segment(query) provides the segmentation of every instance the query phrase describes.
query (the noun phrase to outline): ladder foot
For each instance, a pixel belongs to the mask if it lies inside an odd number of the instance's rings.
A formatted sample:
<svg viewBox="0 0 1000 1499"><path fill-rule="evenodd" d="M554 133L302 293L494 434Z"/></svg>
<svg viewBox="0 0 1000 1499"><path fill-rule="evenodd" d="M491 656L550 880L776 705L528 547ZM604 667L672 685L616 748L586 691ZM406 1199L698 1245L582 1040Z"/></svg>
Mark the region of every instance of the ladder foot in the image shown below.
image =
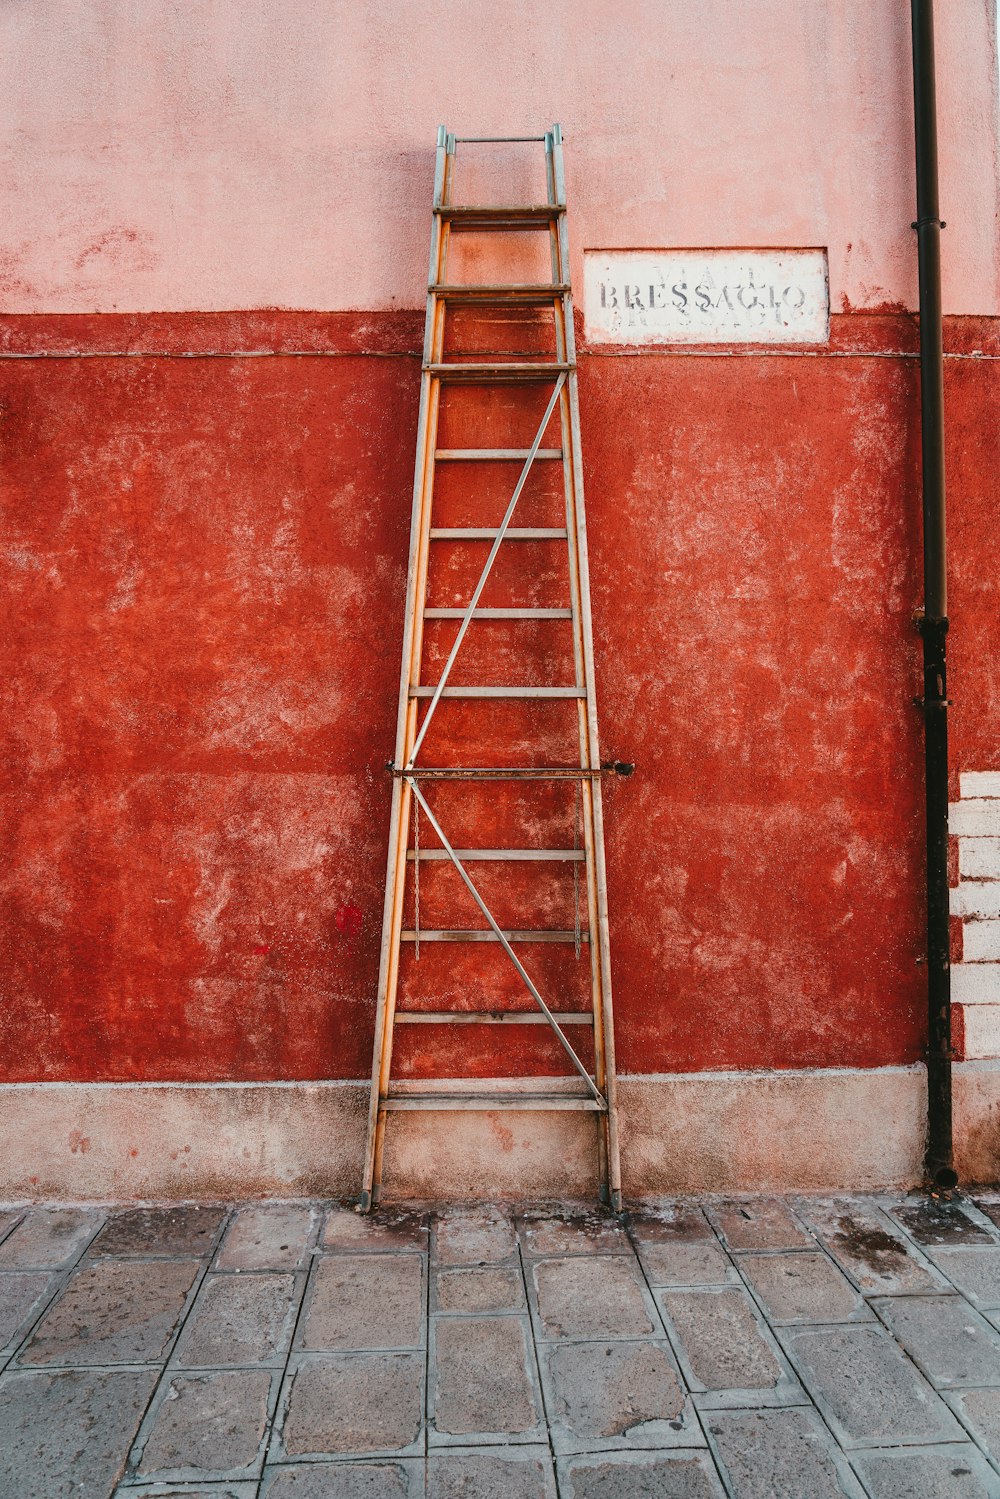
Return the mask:
<svg viewBox="0 0 1000 1499"><path fill-rule="evenodd" d="M359 1201L358 1207L358 1211L362 1213L366 1213L370 1211L372 1207L372 1193L366 1191L362 1191Z"/></svg>
<svg viewBox="0 0 1000 1499"><path fill-rule="evenodd" d="M611 1192L611 1208L614 1213L621 1214L623 1209L622 1194L620 1190L615 1190Z"/></svg>

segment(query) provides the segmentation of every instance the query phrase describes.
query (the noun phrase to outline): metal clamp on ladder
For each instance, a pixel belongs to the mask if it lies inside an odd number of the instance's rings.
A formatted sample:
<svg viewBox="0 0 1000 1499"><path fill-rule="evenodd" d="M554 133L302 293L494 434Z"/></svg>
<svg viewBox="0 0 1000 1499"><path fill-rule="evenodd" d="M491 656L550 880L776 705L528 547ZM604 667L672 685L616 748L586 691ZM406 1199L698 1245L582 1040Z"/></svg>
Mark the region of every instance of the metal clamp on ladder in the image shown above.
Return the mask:
<svg viewBox="0 0 1000 1499"><path fill-rule="evenodd" d="M601 782L608 774L629 774L631 765L600 763L561 131L557 124L541 137L461 138L439 129L396 745L392 763L392 803L362 1206L367 1211L380 1200L387 1114L412 1110L580 1110L597 1115L597 1158L602 1200L620 1209L621 1195ZM561 1049L565 1071L559 1076L393 1081L394 1028L398 1025L547 1026ZM443 700L466 700L465 714L480 712L491 725L495 699L525 700L553 714L571 714L580 756L576 764L422 764L418 759ZM446 799L450 784L502 782L568 784L572 797L573 847L518 846L490 848L453 847L448 831L458 814ZM399 1004L401 964L417 958L423 943L497 943L535 1005L527 1010L494 1002L478 1010ZM456 684L451 673L469 631L480 621L569 621L571 681L541 685ZM527 447L439 447L442 405L454 385L489 390L518 385L549 387L541 416ZM527 139L545 146L546 202L478 207L453 202L457 146L513 144ZM508 926L496 918L468 866L524 865L533 878L563 871L575 898L573 927ZM535 232L547 235L551 278L513 283L449 280L448 263L452 235ZM448 313L465 308L551 309L555 348L541 357L533 349L455 356L445 343ZM435 469L450 464L521 465L505 513L484 526L437 526L434 517ZM531 542L563 544L569 597L547 605L479 607L503 543L518 543L513 560L530 570ZM428 605L430 554L437 543L490 548L470 598L462 607ZM544 995L521 954L526 946L567 944L586 971L586 1001L568 1009L565 993ZM463 891L463 924L420 930L421 866L444 864L456 872ZM563 526L514 526L512 520L536 466L556 463L561 467ZM423 683L426 621L459 622L436 682ZM415 912L412 927L403 927L407 899ZM581 873L585 892L586 926L580 920ZM558 446L543 446L551 427L559 432ZM420 847L420 818L433 841ZM566 1031L588 1038L589 1052ZM468 927L473 908L483 925Z"/></svg>

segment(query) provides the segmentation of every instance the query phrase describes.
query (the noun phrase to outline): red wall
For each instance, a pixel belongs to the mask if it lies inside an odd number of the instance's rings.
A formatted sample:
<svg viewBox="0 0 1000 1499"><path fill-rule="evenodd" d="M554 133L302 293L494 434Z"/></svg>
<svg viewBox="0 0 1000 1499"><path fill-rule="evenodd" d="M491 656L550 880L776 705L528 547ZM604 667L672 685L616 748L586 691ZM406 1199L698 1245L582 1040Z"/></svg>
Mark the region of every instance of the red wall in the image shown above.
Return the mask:
<svg viewBox="0 0 1000 1499"><path fill-rule="evenodd" d="M418 314L228 314L7 317L1 330L7 353L57 356L0 360L5 585L13 602L3 639L4 731L2 1077L6 1080L358 1077L370 1064L392 754L419 372ZM692 352L582 353L580 382L603 751L637 763L636 775L608 788L606 814L619 1064L624 1071L885 1064L917 1060L923 1038L921 722L911 698L919 689L919 489L913 319L890 316L836 316L829 351L704 357ZM996 550L997 325L961 318L947 332L955 358L948 360L954 763L964 769L1000 769ZM423 1029L400 1050L401 1068L468 1066ZM551 1054L540 1036L519 1056L476 1053L473 1067L545 1066ZM462 987L462 955L424 952L422 975ZM535 805L531 815L558 833L558 814ZM203 357L242 349L265 358Z"/></svg>

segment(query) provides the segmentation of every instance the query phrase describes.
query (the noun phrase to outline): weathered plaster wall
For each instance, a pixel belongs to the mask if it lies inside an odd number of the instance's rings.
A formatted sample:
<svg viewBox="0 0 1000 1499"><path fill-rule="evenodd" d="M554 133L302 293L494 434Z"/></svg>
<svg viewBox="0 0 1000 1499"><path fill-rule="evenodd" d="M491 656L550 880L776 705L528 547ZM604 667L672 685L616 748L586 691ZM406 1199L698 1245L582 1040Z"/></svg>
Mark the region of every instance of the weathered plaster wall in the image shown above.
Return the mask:
<svg viewBox="0 0 1000 1499"><path fill-rule="evenodd" d="M391 750L418 360L346 353L361 339L405 349L414 319L374 332L363 319L220 318L206 320L12 319L9 342L57 352L69 338L87 358L3 360L8 580L16 605L4 644L9 818L6 824L4 1074L13 1079L363 1076L369 1055L388 800L383 764ZM841 317L827 355L583 357L582 386L602 734L608 754L637 760L637 776L609 790L607 824L620 1063L625 1071L911 1063L922 1047L920 722L910 702L919 682L911 612L919 600L914 378L907 321ZM997 621L990 595L962 587L988 560L994 466L984 460L953 487L952 504L965 545L955 576L955 637L990 640ZM950 360L949 391L962 382L950 432L955 453L995 430L996 362ZM984 691L956 689L956 755L971 741L979 764L998 753L991 714L998 653L984 648L967 673ZM326 355L253 358L102 357L100 348L260 348L326 348ZM957 351L980 345L989 328L958 323L948 333ZM525 1066L552 1060L540 1039L522 1043ZM399 1063L415 1072L426 1060L409 1037ZM470 1065L465 1032L450 1067ZM446 954L452 983L469 958ZM487 1072L496 1062L485 1048L471 1064Z"/></svg>
<svg viewBox="0 0 1000 1499"><path fill-rule="evenodd" d="M919 644L910 619L920 597L911 110L906 6L769 0L753 7L589 3L516 11L491 4L145 7L63 4L0 12L0 93L11 126L0 178L12 206L0 229L0 435L5 487L0 565L14 605L1 645L4 742L0 1074L8 1082L354 1079L369 1067L404 579L435 125L508 132L564 122L574 251L617 245L828 245L834 322L828 348L760 352L582 349L580 378L602 733L606 753L637 761L636 776L608 790L609 879L620 1067L638 1074L912 1067L923 1046ZM939 7L951 537L954 797L960 771L1000 771L1000 666L993 545L1000 460L995 46L988 0ZM541 1037L461 1056L422 1031L399 1051L402 1072L547 1068L554 1058ZM905 1177L904 1155L887 1145L882 1174L857 1164L857 1183ZM968 1104L979 1163L994 1146ZM449 953L448 982L460 989L463 959Z"/></svg>
<svg viewBox="0 0 1000 1499"><path fill-rule="evenodd" d="M542 9L523 0L333 0L319 7L308 0L207 0L196 6L114 0L57 0L35 7L21 2L0 8L0 97L8 127L2 179L11 200L1 230L7 306L22 311L191 310L269 306L348 309L417 305L422 295L435 130L441 121L466 134L536 133L554 119L564 126L575 248L646 245L829 245L835 310L915 303L909 8L895 0L711 0L692 6L684 0L554 0ZM944 215L950 226L945 270L947 311L980 314L1000 311L995 118L996 48L992 0L951 0L937 8Z"/></svg>

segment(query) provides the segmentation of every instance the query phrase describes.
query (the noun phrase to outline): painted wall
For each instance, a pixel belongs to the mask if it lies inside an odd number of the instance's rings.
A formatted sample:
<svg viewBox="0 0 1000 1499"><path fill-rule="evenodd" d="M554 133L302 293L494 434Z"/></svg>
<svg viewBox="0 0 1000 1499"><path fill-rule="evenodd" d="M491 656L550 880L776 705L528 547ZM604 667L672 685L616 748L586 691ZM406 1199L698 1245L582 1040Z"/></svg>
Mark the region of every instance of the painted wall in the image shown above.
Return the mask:
<svg viewBox="0 0 1000 1499"><path fill-rule="evenodd" d="M827 245L834 320L829 347L793 352L582 349L580 379L603 748L640 768L607 794L608 860L620 1067L630 1072L867 1067L913 1063L923 1049L921 724L911 700L919 688L919 473L908 8L886 0L681 4L502 6L488 3L146 6L64 3L0 12L0 95L7 118L0 375L4 578L14 602L4 639L3 1076L6 1080L355 1078L369 1069L404 581L435 125L508 133L564 122L574 254L610 245ZM1000 272L993 5L955 0L938 17L947 334L956 772L1000 771L1000 660L995 559ZM424 1037L399 1053L403 1070L465 1068L469 1060ZM552 1060L541 1039L515 1057L527 1069ZM485 1043L470 1065L488 1073L499 1065Z"/></svg>

